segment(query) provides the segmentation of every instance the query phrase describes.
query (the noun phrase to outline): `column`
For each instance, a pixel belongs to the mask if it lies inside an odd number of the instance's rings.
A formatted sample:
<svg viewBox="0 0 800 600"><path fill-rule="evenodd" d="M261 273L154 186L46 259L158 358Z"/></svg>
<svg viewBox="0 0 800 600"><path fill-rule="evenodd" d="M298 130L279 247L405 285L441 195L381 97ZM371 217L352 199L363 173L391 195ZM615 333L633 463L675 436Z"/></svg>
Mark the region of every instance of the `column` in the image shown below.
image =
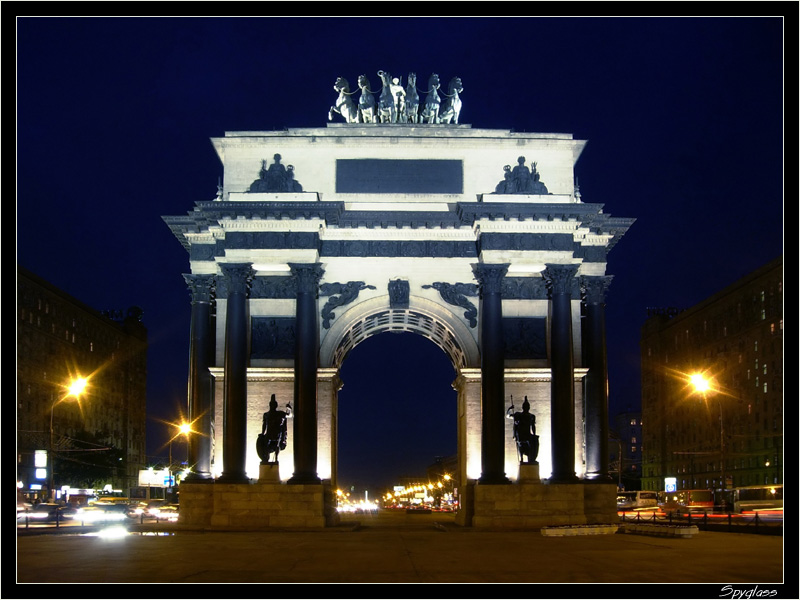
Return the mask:
<svg viewBox="0 0 800 600"><path fill-rule="evenodd" d="M316 392L319 343L317 305L319 282L324 272L320 264L316 263L303 264L293 263L289 265L296 282L296 342L294 372L294 392L293 433L294 473L288 484L315 484L320 482L317 472L317 403Z"/></svg>
<svg viewBox="0 0 800 600"><path fill-rule="evenodd" d="M548 264L542 273L547 285L551 301L550 332L551 372L551 429L553 470L550 481L556 483L568 483L577 482L575 471L575 419L574 396L574 371L572 335L571 298L574 278L579 265L563 264Z"/></svg>
<svg viewBox="0 0 800 600"><path fill-rule="evenodd" d="M192 304L190 334L188 393L188 419L192 426L192 432L188 435L189 461L190 474L186 477L186 482L210 482L214 479L211 471L214 409L213 404L213 391L214 381L208 368L213 364L214 341L211 306L214 283L214 275L193 275L185 274L184 278L192 294Z"/></svg>
<svg viewBox="0 0 800 600"><path fill-rule="evenodd" d="M481 365L481 476L478 483L485 484L503 484L510 483L504 472L505 455L504 450L505 425L504 388L504 352L502 318L501 284L508 269L508 264L477 264L472 267L480 286L481 296L480 331Z"/></svg>
<svg viewBox="0 0 800 600"><path fill-rule="evenodd" d="M584 380L585 385L586 437L586 480L608 483L612 481L608 471L608 384L605 315L605 295L612 280L612 276L582 277L582 284L585 307L585 319L583 341L588 372Z"/></svg>
<svg viewBox="0 0 800 600"><path fill-rule="evenodd" d="M234 483L249 482L246 472L247 373L248 353L248 336L247 297L249 286L253 276L253 270L250 264L220 264L227 288L227 301L225 335L223 429L223 470L219 482Z"/></svg>

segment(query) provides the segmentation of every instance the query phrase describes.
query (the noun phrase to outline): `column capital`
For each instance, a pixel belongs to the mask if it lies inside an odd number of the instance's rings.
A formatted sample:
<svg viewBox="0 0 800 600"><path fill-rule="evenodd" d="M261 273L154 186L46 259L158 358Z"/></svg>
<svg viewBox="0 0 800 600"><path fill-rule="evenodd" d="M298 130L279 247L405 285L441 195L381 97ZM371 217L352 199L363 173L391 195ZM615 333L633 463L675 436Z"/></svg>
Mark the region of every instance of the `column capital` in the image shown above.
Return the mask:
<svg viewBox="0 0 800 600"><path fill-rule="evenodd" d="M542 275L545 280L548 290L551 296L558 294L571 294L573 280L579 268L578 264L547 264L545 269L542 271Z"/></svg>
<svg viewBox="0 0 800 600"><path fill-rule="evenodd" d="M502 283L503 279L507 273L509 265L508 263L502 264L493 264L480 263L472 265L474 274L479 283L482 293L501 293Z"/></svg>
<svg viewBox="0 0 800 600"><path fill-rule="evenodd" d="M184 274L183 276L186 283L192 296L192 303L210 303L213 297L216 280L215 275L203 274L198 275L192 274Z"/></svg>
<svg viewBox="0 0 800 600"><path fill-rule="evenodd" d="M603 304L605 301L605 297L614 276L584 276L580 278L580 282L585 304Z"/></svg>
<svg viewBox="0 0 800 600"><path fill-rule="evenodd" d="M220 263L220 268L226 280L228 294L233 293L247 293L255 273L250 263Z"/></svg>
<svg viewBox="0 0 800 600"><path fill-rule="evenodd" d="M296 282L297 288L297 293L311 293L318 294L319 283L324 273L321 263L289 263L291 273Z"/></svg>

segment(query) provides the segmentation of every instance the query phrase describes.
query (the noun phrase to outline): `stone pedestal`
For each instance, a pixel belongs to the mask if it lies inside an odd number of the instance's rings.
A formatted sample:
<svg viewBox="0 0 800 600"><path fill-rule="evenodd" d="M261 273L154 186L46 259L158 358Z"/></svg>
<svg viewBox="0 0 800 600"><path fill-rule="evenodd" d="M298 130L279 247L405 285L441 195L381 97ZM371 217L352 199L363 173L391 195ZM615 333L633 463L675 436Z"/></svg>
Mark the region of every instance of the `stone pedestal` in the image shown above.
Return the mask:
<svg viewBox="0 0 800 600"><path fill-rule="evenodd" d="M518 481L520 484L539 483L541 482L539 474L539 466L538 461L534 463L520 463L519 466Z"/></svg>
<svg viewBox="0 0 800 600"><path fill-rule="evenodd" d="M474 512L471 522L474 528L510 529L521 530L527 529L538 530L545 527L572 525L613 524L619 522L616 507L616 486L612 484L596 484L524 483L520 482L512 485L474 485Z"/></svg>
<svg viewBox="0 0 800 600"><path fill-rule="evenodd" d="M300 485L273 483L229 484L216 482L212 484L191 484L184 482L181 486L181 507L179 525L189 529L216 531L250 531L276 529L317 529L338 524L334 495L328 484Z"/></svg>
<svg viewBox="0 0 800 600"><path fill-rule="evenodd" d="M259 483L275 483L279 484L281 482L280 477L279 462L272 462L270 463L260 463L259 468Z"/></svg>

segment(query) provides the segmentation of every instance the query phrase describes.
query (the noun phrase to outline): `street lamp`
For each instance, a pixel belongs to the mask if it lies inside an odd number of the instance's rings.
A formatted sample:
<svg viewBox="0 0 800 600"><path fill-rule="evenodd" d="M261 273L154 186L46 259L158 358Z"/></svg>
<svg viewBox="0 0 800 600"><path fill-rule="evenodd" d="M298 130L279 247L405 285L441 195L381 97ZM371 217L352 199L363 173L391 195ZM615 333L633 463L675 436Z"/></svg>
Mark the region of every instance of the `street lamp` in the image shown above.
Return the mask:
<svg viewBox="0 0 800 600"><path fill-rule="evenodd" d="M720 437L720 451L721 463L720 467L721 475L721 490L724 495L726 485L725 464L724 424L722 407L722 403L717 395L716 399L719 409ZM703 398L707 400L709 392L714 392L710 381L706 378L704 374L696 373L689 376L689 381L694 388L695 392L702 394Z"/></svg>
<svg viewBox="0 0 800 600"><path fill-rule="evenodd" d="M187 442L187 464L188 462L188 437L191 432L192 434L192 427L190 422L183 421L179 424L171 424L172 426L177 428L178 432L169 439L169 464L170 476L172 473L172 442L178 437L183 436Z"/></svg>
<svg viewBox="0 0 800 600"><path fill-rule="evenodd" d="M54 456L53 452L54 446L54 410L56 405L65 400L72 397L79 401L81 396L88 386L88 379L83 377L77 377L70 382L69 385L65 386L67 391L66 395L54 401L51 406L50 424L49 457L49 470L48 492L52 500L55 500L54 479Z"/></svg>

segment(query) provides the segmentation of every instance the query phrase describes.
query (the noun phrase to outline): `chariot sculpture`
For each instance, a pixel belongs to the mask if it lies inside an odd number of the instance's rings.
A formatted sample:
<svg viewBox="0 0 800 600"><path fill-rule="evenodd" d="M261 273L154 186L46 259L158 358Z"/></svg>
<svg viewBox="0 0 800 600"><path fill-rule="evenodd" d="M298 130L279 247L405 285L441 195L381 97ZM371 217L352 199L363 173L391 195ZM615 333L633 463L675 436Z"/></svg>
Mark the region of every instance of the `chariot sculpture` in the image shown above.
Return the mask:
<svg viewBox="0 0 800 600"><path fill-rule="evenodd" d="M418 124L422 123L439 124L458 124L462 105L460 94L464 91L460 77L454 77L449 81L447 93L441 92L445 99L440 94L440 76L434 72L429 78L426 90L421 90L416 87L417 77L415 72L409 72L406 87L402 86L402 77L393 77L388 71L380 70L376 72L381 81L381 90L372 90L368 76L363 74L358 77L358 91L351 91L348 80L342 77L336 78L333 88L339 94L335 104L329 108L328 120L333 121L337 114L348 124ZM361 96L356 100L351 97L359 92ZM420 102L420 93L425 94L424 102Z"/></svg>

